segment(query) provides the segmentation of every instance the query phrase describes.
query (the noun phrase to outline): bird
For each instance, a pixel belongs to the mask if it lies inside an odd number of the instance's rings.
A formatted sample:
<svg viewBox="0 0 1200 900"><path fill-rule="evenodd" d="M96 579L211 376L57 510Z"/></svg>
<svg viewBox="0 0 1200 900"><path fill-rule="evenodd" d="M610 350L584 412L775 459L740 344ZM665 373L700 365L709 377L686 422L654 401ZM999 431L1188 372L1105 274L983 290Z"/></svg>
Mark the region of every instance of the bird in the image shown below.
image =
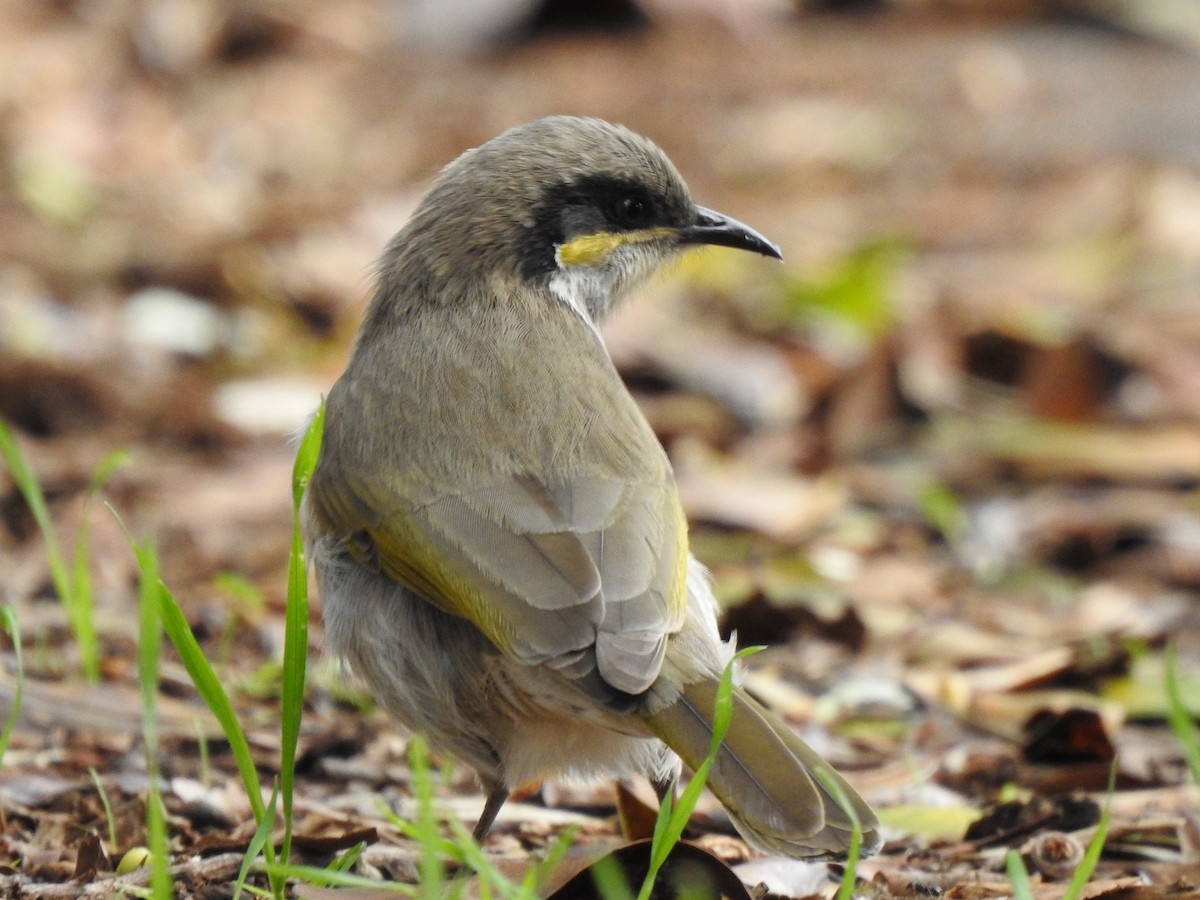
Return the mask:
<svg viewBox="0 0 1200 900"><path fill-rule="evenodd" d="M483 841L513 789L551 776L649 777L662 793L684 765L695 771L709 753L718 685L735 649L720 637L709 573L689 552L688 528L668 456L613 365L599 328L610 311L640 285L692 247L723 246L781 260L777 245L738 220L696 204L677 169L657 145L622 126L591 118L551 116L511 128L447 164L380 258L374 291L346 366L325 400L322 443L303 506L306 547L315 571L328 649L361 679L380 706L403 726L473 769L487 798L473 834ZM762 852L798 858L845 856L857 818L866 852L879 842L876 816L845 779L742 687L733 687L731 722L706 780L742 837Z"/></svg>

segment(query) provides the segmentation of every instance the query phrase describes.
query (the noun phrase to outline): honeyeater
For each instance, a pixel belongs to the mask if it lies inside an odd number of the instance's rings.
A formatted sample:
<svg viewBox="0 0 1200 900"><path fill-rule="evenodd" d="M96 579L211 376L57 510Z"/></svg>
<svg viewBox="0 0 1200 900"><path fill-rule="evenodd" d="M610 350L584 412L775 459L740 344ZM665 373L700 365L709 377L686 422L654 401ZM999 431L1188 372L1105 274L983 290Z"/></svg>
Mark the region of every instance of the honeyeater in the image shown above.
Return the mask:
<svg viewBox="0 0 1200 900"><path fill-rule="evenodd" d="M475 832L482 839L514 786L559 773L584 776L645 774L663 787L682 762L694 769L709 753L716 688L733 648L719 637L714 599L705 570L689 553L687 527L668 457L613 366L599 329L609 311L639 284L690 247L720 245L778 258L777 247L745 224L696 204L672 163L653 143L619 126L594 119L551 117L513 128L448 164L383 255L373 296L346 369L327 397L321 453L304 501L308 549L316 571L328 643L396 719L475 770L488 798ZM876 818L853 789L782 722L739 687L734 689L732 722L707 780L742 835L758 849L799 858L845 853L852 821L833 799L836 785L860 818L867 848L878 842Z"/></svg>

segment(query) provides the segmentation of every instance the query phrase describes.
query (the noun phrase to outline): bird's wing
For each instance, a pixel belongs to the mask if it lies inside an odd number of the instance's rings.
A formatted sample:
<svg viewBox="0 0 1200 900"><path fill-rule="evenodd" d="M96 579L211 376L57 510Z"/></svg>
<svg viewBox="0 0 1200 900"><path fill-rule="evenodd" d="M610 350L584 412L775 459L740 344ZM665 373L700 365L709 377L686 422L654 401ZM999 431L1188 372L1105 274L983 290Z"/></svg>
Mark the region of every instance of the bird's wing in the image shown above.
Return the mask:
<svg viewBox="0 0 1200 900"><path fill-rule="evenodd" d="M686 525L672 482L627 482L600 475L579 475L562 484L548 484L528 474L422 497L420 502L384 495L367 485L349 485L356 513L346 521L373 523L359 533L363 558L446 611L469 619L502 651L524 662L552 665L594 692L642 693L655 680L662 664L667 635L681 628L686 600ZM317 503L336 521L337 498L316 496ZM314 481L313 490L328 492L329 485Z"/></svg>

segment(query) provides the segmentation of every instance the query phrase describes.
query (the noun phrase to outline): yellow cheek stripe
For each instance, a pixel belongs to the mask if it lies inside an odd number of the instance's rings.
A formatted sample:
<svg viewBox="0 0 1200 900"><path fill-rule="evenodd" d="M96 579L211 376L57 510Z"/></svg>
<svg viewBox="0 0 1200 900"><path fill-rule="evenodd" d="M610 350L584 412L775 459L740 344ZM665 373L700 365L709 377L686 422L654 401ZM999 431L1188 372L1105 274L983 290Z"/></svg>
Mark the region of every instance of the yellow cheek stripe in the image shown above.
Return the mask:
<svg viewBox="0 0 1200 900"><path fill-rule="evenodd" d="M630 232L601 232L578 236L563 244L557 246L556 259L561 266L590 266L603 264L611 252L623 244L650 242L667 237L672 233L671 229L663 227Z"/></svg>

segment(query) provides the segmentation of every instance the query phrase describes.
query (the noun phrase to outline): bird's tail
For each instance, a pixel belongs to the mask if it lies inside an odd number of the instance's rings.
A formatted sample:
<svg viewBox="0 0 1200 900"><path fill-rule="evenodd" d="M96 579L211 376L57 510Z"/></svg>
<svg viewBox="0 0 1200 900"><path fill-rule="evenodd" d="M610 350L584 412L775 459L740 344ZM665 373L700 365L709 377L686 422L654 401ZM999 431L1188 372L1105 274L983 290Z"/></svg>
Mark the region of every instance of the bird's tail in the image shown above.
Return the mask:
<svg viewBox="0 0 1200 900"><path fill-rule="evenodd" d="M860 821L863 853L872 851L879 843L878 822L873 812L841 775L795 735L791 729L742 690L734 686L731 720L721 747L708 774L707 785L726 808L738 830L752 845L765 852L799 858L847 855L853 827L851 818L841 809L827 785L836 784ZM710 678L688 685L677 700L646 718L648 727L694 771L710 753L718 680Z"/></svg>

